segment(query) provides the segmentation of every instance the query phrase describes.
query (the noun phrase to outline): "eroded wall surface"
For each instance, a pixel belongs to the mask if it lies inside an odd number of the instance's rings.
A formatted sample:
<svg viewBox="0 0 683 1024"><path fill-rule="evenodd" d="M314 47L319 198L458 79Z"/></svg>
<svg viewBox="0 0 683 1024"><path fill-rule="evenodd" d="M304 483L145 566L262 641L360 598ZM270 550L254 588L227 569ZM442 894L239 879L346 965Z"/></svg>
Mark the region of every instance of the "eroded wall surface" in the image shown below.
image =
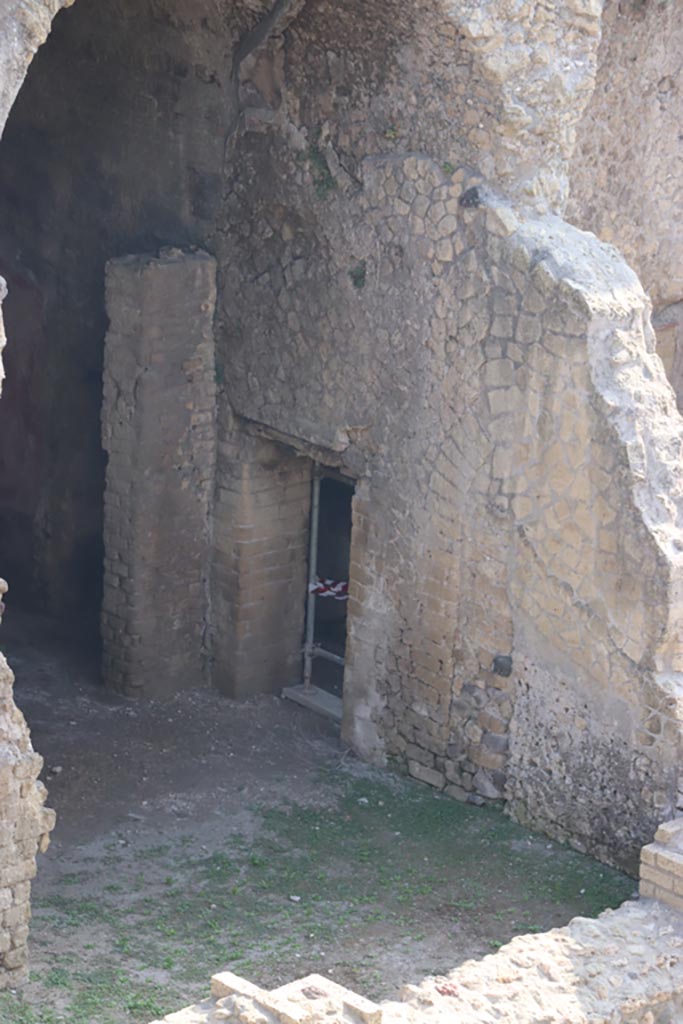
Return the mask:
<svg viewBox="0 0 683 1024"><path fill-rule="evenodd" d="M102 444L107 456L104 535L105 565L102 609L103 673L109 685L129 695L164 696L182 688L197 687L208 681L207 607L212 546L212 505L216 451L213 317L215 306L215 261L208 254L174 249L156 256L127 257L107 264L106 293L110 324L105 344Z"/></svg>
<svg viewBox="0 0 683 1024"><path fill-rule="evenodd" d="M54 825L54 812L43 807L47 791L37 778L42 766L42 758L33 751L24 717L14 704L12 692L14 677L4 657L0 655L0 962L0 987L11 987L24 981L27 975L27 943L30 915L30 884L36 872L36 853L47 849L50 832Z"/></svg>
<svg viewBox="0 0 683 1024"><path fill-rule="evenodd" d="M0 412L0 553L11 571L15 598L55 613L87 615L101 600L104 463L99 441L103 336L106 330L102 282L107 259L166 245L200 244L223 260L231 250L220 211L231 154L229 139L245 125L284 126L277 71L258 49L268 35L288 67L291 130L311 133L297 142L332 161L335 179L352 183L355 163L366 155L424 149L438 161L457 166L465 157L486 174L533 199L556 198L566 191L566 159L575 120L591 83L597 15L587 0L553 8L515 5L515 31L510 31L508 5L498 5L484 17L479 4L464 4L455 12L436 0L411 5L400 0L344 5L280 2L269 16L267 3L172 0L88 4L60 14L24 85L5 131L0 169L0 218L5 226L0 247L0 268L11 284L6 310L15 344L10 352L7 404ZM15 5L7 0L4 14L23 19L16 37L22 75L34 50L47 28L58 2ZM29 485L15 454L26 437L33 482ZM570 61L549 64L545 52L562 38ZM249 81L240 71L258 65Z"/></svg>
<svg viewBox="0 0 683 1024"><path fill-rule="evenodd" d="M645 2L641 0L607 0L602 19L602 36L595 89L580 124L571 169L571 197L566 214L572 222L617 245L639 275L656 311L683 298L683 238L679 227L683 197L683 80L680 57L683 50L683 24L678 2Z"/></svg>
<svg viewBox="0 0 683 1024"><path fill-rule="evenodd" d="M36 873L36 853L45 851L49 844L49 834L55 823L55 812L45 808L46 789L38 779L43 763L42 758L33 750L27 725L13 698L14 676L4 657L0 653L0 988L11 987L25 981L27 976L27 941L31 914L30 903L31 882ZM0 578L0 622L4 608L2 600L7 591L7 583Z"/></svg>
<svg viewBox="0 0 683 1024"><path fill-rule="evenodd" d="M667 462L681 452L681 426L661 364L653 355L646 296L617 253L555 219L519 219L459 173L448 175L433 159L413 156L362 163L362 193L327 196L326 219L305 231L301 196L308 184L285 175L270 224L279 216L284 262L254 279L247 250L228 265L239 284L222 292L234 316L236 305L245 340L219 350L233 409L325 448L360 478L355 502L349 611L349 661L345 678L346 738L367 757L399 759L415 777L464 799L506 798L515 815L622 864L677 802L679 741L674 666L665 665L666 682L655 667L676 583L667 561L680 523L681 472ZM667 493L637 497L631 476L659 459L670 475L658 483ZM630 438L623 422L660 413L665 427L660 438ZM670 515L659 543L642 520L646 511L655 526Z"/></svg>
<svg viewBox="0 0 683 1024"><path fill-rule="evenodd" d="M226 396L225 436L234 428L234 411L328 456L358 478L354 511L344 735L367 758L398 760L416 777L463 799L505 799L515 814L607 859L632 864L636 851L678 801L678 667L666 652L678 642L675 535L680 526L680 422L654 346L647 301L637 279L614 250L546 215L501 203L474 169L478 140L440 119L445 106L467 120L468 100L493 79L483 73L496 35L494 18L476 61L463 34L454 44L460 53L434 101L434 46L417 31L413 44L398 17L378 66L411 68L407 89L424 101L413 120L409 98L378 70L360 41L372 35L369 11L340 14L346 47L340 50L323 4L319 16L297 17L240 68L244 129L233 139L227 182L217 317L217 357ZM529 185L522 160L516 202L524 195L535 207L562 199L561 176ZM587 66L597 40L590 22L582 35ZM524 151L510 142L505 160Z"/></svg>
<svg viewBox="0 0 683 1024"><path fill-rule="evenodd" d="M311 480L312 461L284 446L246 432L233 423L230 440L223 438L219 449L223 467L216 488L213 515L213 538L211 632L214 685L227 695L237 698L282 691L283 686L300 683L302 670L302 648L307 582Z"/></svg>

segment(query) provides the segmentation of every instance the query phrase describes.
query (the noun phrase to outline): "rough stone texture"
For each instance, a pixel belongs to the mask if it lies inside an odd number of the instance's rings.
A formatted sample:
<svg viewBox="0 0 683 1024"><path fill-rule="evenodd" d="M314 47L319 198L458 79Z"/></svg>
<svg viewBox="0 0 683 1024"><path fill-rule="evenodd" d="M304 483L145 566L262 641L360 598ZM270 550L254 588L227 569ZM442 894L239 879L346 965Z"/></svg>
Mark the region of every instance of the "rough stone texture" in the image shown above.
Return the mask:
<svg viewBox="0 0 683 1024"><path fill-rule="evenodd" d="M215 5L135 5L135 44L121 68L118 22L107 22L95 62L85 42L96 30L92 10L67 12L18 119L16 140L35 137L35 101L44 100L56 73L89 77L105 68L110 110L99 138L90 131L97 88L76 115L78 165L87 156L99 187L105 235L85 233L79 257L95 267L102 244L119 244L139 213L150 229L204 242L217 258L218 506L214 582L202 616L215 640L217 684L239 692L234 664L268 648L273 628L273 600L242 601L262 570L236 542L262 474L244 420L289 440L301 453L321 452L359 480L354 508L344 735L364 757L399 760L414 776L464 799L507 799L514 814L620 863L633 864L638 847L677 803L677 551L681 488L675 461L681 430L652 342L643 292L614 252L554 219L517 215L480 182L493 176L515 196L561 205L576 119L589 94L598 38L598 10L589 3L523 11L425 3L419 10L389 0L341 9L322 0L305 8L282 4L261 22L262 9L237 6L227 22ZM294 671L302 603L290 602L302 565L284 588L294 617L281 667L272 662L262 677L273 687ZM75 312L93 303L90 283L73 274L65 305ZM294 486L295 547L282 564L303 548L304 497ZM108 211L115 174L130 182L124 211ZM49 162L73 184L76 168L48 146ZM130 96L143 85L155 99L153 120ZM171 164L152 156L170 138ZM74 105L57 100L58 126ZM191 169L177 154L192 151Z"/></svg>
<svg viewBox="0 0 683 1024"><path fill-rule="evenodd" d="M655 330L657 342L656 349L664 365L666 372L675 392L679 411L683 411L683 300L661 309L653 318L653 326Z"/></svg>
<svg viewBox="0 0 683 1024"><path fill-rule="evenodd" d="M590 0L564 5L452 4L434 0L377 0L340 6L327 0L275 4L270 18L265 0L117 0L106 4L82 3L56 17L53 33L39 52L7 126L0 163L0 270L11 282L7 311L13 337L6 407L0 411L0 556L11 574L15 596L58 613L87 613L101 598L101 547L104 464L98 443L102 338L106 329L101 283L107 259L164 245L198 244L225 262L231 259L232 239L224 232L223 186L232 155L230 140L246 126L251 133L285 132L303 159L307 152L324 180L327 159L340 186L353 187L357 162L367 155L427 151L437 163L470 164L528 197L555 202L565 189L565 163L574 123L587 99L594 68L599 20ZM29 438L30 486L14 454ZM24 66L38 41L15 41ZM19 9L49 11L59 5L34 3ZM285 67L292 84L284 95L280 78ZM266 227L253 218L254 242ZM562 60L548 59L561 40ZM5 0L8 21L17 4ZM270 53L261 45L270 32Z"/></svg>
<svg viewBox="0 0 683 1024"><path fill-rule="evenodd" d="M471 800L506 796L515 815L633 868L637 850L677 801L679 736L676 694L677 599L676 538L681 516L681 424L660 362L653 357L646 296L616 252L555 219L518 218L479 189L475 206L465 172L447 176L427 157L369 159L357 169L364 188L357 197L328 195L325 219L312 226L304 169L286 176L265 217L284 241L282 261L255 278L248 240L228 266L220 293L250 344L217 336L231 406L243 416L334 451L345 468L359 478L352 543L344 735L366 757L400 759L417 778ZM356 289L348 271L365 260L365 284ZM509 675L492 670L495 657L513 655ZM410 419L410 441L400 425Z"/></svg>
<svg viewBox="0 0 683 1024"><path fill-rule="evenodd" d="M211 519L216 447L215 416L215 367L212 325L215 302L215 260L206 254L171 250L158 257L130 257L111 261L107 267L107 309L111 323L105 343L104 398L101 441L108 455L104 529L105 569L102 611L103 670L106 681L118 691L156 696L200 685L208 679L207 612L212 535Z"/></svg>
<svg viewBox="0 0 683 1024"><path fill-rule="evenodd" d="M683 21L678 0L606 0L602 20L602 33L595 90L580 123L571 170L571 199L567 214L572 221L619 246L629 263L637 270L656 310L683 298L683 234L679 228L683 198L683 136L680 125L683 114L683 82L680 57L683 50Z"/></svg>
<svg viewBox="0 0 683 1024"><path fill-rule="evenodd" d="M44 762L33 750L25 720L13 701L14 677L4 657L0 653L0 988L14 986L25 979L27 972L27 941L30 916L30 883L36 872L36 853L47 849L55 818L54 812L43 807L46 794L45 786L36 779ZM0 579L0 599L4 596L8 585ZM0 603L0 621L4 606Z"/></svg>
<svg viewBox="0 0 683 1024"><path fill-rule="evenodd" d="M448 6L458 21L459 30L473 52L477 74L489 86L491 102L478 107L477 168L511 194L542 209L561 210L568 196L568 162L574 150L577 124L593 90L602 5L601 0L570 0L566 3L542 4L500 0L495 4L469 0Z"/></svg>
<svg viewBox="0 0 683 1024"><path fill-rule="evenodd" d="M212 579L213 675L215 686L235 698L262 692L278 692L285 686L301 681L311 477L311 462L280 445L261 438L233 434L219 443L220 486L216 490Z"/></svg>
<svg viewBox="0 0 683 1024"><path fill-rule="evenodd" d="M679 818L660 825L655 834L655 841L642 848L640 864L640 895L644 897L653 897L676 910L683 911L683 819Z"/></svg>
<svg viewBox="0 0 683 1024"><path fill-rule="evenodd" d="M681 809L683 425L657 355L646 294L617 251L546 212L563 208L575 131L591 93L601 24L598 0L550 4L375 0L371 3L223 3L218 0L119 0L103 7L83 2L61 16L18 105L0 165L0 217L15 221L3 258L44 298L44 333L56 337L46 391L82 363L97 372L103 311L99 283L105 258L168 243L201 245L217 259L215 398L206 358L197 381L203 430L216 415L219 448L213 585L207 588L208 560L194 559L189 620L195 655L205 626L214 640L216 682L237 693L255 688L246 666L258 650L269 686L295 670L302 605L292 599L304 569L285 576L303 548L306 468L290 452L271 455L259 432L342 469L355 480L343 735L364 757L397 761L415 777L463 800L505 799L512 814L617 864L631 866L659 820ZM138 550L150 523L164 525L161 564L179 565L158 506L161 487L144 485L143 463L128 459L136 481L131 530L111 539L105 619L109 653L127 664L155 614L177 644L177 579L142 577L137 598ZM95 389L78 417L68 402L50 424L61 441L45 495L30 494L19 513L53 532L54 545L35 545L38 563L54 579L57 554L73 553L73 523L98 521L97 452L68 444L98 426ZM277 593L288 603L280 667L269 652L276 594L263 589L263 568L238 538L252 528L257 542L278 555ZM192 332L179 338L183 294L150 306L141 288L136 301L150 331L176 310L180 319L155 351L174 351L181 391L183 359L194 355ZM189 551L204 550L212 472L207 438L201 438L198 494L185 495L197 525ZM171 687L197 674L196 660L178 670L123 669L117 685ZM142 358L117 322L120 394L131 397ZM610 6L601 61L604 82L627 43ZM155 470L175 454L152 432L151 459ZM584 155L578 165L602 173L606 160ZM83 478L88 498L72 517ZM139 454L131 435L119 454ZM111 620L115 592L124 619ZM25 347L35 353L43 326ZM110 391L105 423L114 426ZM654 59L643 76L656 83Z"/></svg>
<svg viewBox="0 0 683 1024"><path fill-rule="evenodd" d="M616 911L607 911L596 920L576 918L565 928L538 935L517 936L497 954L478 961L469 961L443 978L427 979L417 988L404 990L405 1009L397 1008L396 1019L446 1021L455 1018L463 1024L485 1024L503 1022L511 1024L534 1024L540 1020L553 1024L674 1024L683 1010L683 920L680 915L653 901L645 900L639 903L629 902ZM386 1024L392 1019L392 1005L386 1015Z"/></svg>
<svg viewBox="0 0 683 1024"><path fill-rule="evenodd" d="M4 126L10 109L23 82L30 63L36 51L45 40L50 30L52 20L60 9L70 6L73 0L2 0L0 7L0 67L2 71L0 78L0 131Z"/></svg>
<svg viewBox="0 0 683 1024"><path fill-rule="evenodd" d="M36 872L36 853L47 849L50 832L54 825L54 813L43 806L46 796L45 787L36 779L42 767L42 758L34 752L25 720L13 701L13 675L4 657L0 653L0 989L19 984L27 975L27 943L30 914L30 883ZM0 6L0 131L24 78L31 58L48 33L52 18L65 3L54 0L5 0ZM2 356L5 340L3 319L0 311L0 392L4 378ZM0 277L0 304L6 296L5 281ZM6 582L0 580L0 599L7 590ZM4 606L0 600L0 622Z"/></svg>
<svg viewBox="0 0 683 1024"><path fill-rule="evenodd" d="M163 1018L166 1024L264 1024L268 1022L319 1024L331 1021L361 1021L365 1024L418 1024L430 1022L468 1024L624 1024L675 1024L683 1010L683 917L653 900L626 903L618 911L608 911L596 920L576 918L566 927L541 934L518 936L496 953L479 961L469 961L443 977L428 978L418 986L406 986L399 1001L374 1004L322 976L311 975L269 993L227 972L212 978L212 998Z"/></svg>

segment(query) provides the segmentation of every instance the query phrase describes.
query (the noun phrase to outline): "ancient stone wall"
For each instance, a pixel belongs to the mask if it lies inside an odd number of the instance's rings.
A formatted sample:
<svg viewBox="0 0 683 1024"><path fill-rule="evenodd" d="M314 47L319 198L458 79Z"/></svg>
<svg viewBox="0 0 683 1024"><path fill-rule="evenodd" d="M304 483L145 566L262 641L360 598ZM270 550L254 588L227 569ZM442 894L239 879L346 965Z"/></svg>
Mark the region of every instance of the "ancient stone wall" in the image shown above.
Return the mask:
<svg viewBox="0 0 683 1024"><path fill-rule="evenodd" d="M33 751L23 716L14 704L12 692L14 677L4 657L0 654L0 804L2 809L0 817L0 987L11 987L25 980L27 973L27 943L30 915L30 883L36 872L36 853L47 849L50 832L54 825L54 812L43 808L47 790L36 779L42 767L42 758Z"/></svg>
<svg viewBox="0 0 683 1024"><path fill-rule="evenodd" d="M43 759L33 751L26 722L13 700L14 676L4 657L0 653L0 988L17 985L27 977L27 943L30 915L30 886L36 871L36 853L47 849L55 818L54 812L43 807L46 796L46 789L37 779ZM52 17L63 4L55 0L45 2L15 2L8 0L0 8L0 129L4 124L10 107L23 80L31 58L48 33ZM6 338L2 316L0 311L0 392L4 381L3 352ZM2 600L7 589L5 582L0 580L0 621L4 608ZM6 296L5 282L0 278L0 303Z"/></svg>
<svg viewBox="0 0 683 1024"><path fill-rule="evenodd" d="M305 463L256 439L259 432L339 467L356 479L343 737L366 758L396 761L417 778L462 799L505 799L515 816L627 867L658 821L683 806L679 785L683 632L680 533L683 522L683 425L655 350L646 296L616 251L547 213L566 200L569 157L596 66L601 10L594 0L548 5L406 2L276 4L268 14L262 5L121 0L102 9L84 2L62 16L20 104L0 165L1 218L15 220L4 258L32 281L44 300L46 331L56 338L45 388L67 399L51 426L61 443L42 508L68 510L60 524L48 511L54 565L68 561L71 498L100 453L80 443L97 421L98 390L76 407L58 385L67 367L100 368L105 316L100 285L105 259L165 244L200 245L216 259L215 375L218 440L214 573L191 576L193 652L208 622L214 641L216 683L239 693L256 686L246 667L259 647L269 685L295 670L304 591ZM175 642L186 625L161 562L181 570L167 533L151 576L126 600L147 535L162 522L159 497L167 487L137 471L132 532L114 533L127 497L115 490L137 437L116 432L114 379L129 411L145 364L127 303L113 307L106 420L113 472L105 634L110 651L151 633L152 589ZM143 288L134 294L150 353L173 353L180 392L191 388L180 352L195 355L193 331L180 335L182 292L148 305ZM262 557L277 557L278 600L290 601L279 672L269 651L276 593L264 590ZM203 548L211 466L197 456L200 484L189 514ZM209 359L202 357L198 383L202 431L214 412ZM152 432L145 457L168 473L173 456ZM98 522L98 476L87 474L88 529ZM152 677L143 665L113 678L126 689ZM255 526L262 553L251 557L239 534ZM178 315L163 338L145 318ZM195 659L172 678L203 677ZM159 378L154 410L171 383Z"/></svg>
<svg viewBox="0 0 683 1024"><path fill-rule="evenodd" d="M662 361L675 393L679 411L683 411L683 301L665 307L657 312L653 319L653 324L656 334L656 350Z"/></svg>
<svg viewBox="0 0 683 1024"><path fill-rule="evenodd" d="M215 500L211 615L213 644L214 684L231 697L244 697L265 692L280 692L284 686L301 682L312 462L285 447L234 429L219 443L219 480Z"/></svg>
<svg viewBox="0 0 683 1024"><path fill-rule="evenodd" d="M644 846L641 852L640 869L640 896L647 898L654 898L679 912L683 911L683 819L679 818L664 823L658 827L653 843Z"/></svg>
<svg viewBox="0 0 683 1024"><path fill-rule="evenodd" d="M212 533L211 519L216 457L215 367L213 333L215 298L215 261L205 253L169 250L156 257L130 257L111 261L107 267L107 308L110 324L105 345L102 445L108 456L104 530L105 566L102 612L103 670L108 684L125 693L158 696L203 685L208 679L208 604Z"/></svg>
<svg viewBox="0 0 683 1024"><path fill-rule="evenodd" d="M103 336L106 330L102 282L107 259L168 245L198 244L215 254L228 275L233 245L221 207L236 137L245 126L253 134L286 132L322 193L333 181L339 189L355 188L357 163L366 156L425 151L443 166L470 165L534 198L561 196L571 129L592 80L598 17L588 0L550 9L533 6L515 12L515 33L508 31L509 8L503 5L487 19L476 4L464 4L457 17L437 0L375 0L368 4L278 3L269 16L266 3L175 0L119 0L100 9L89 3L61 13L45 46L40 50L7 126L0 163L0 218L6 226L0 246L0 269L11 281L7 310L16 344L10 352L7 403L0 411L0 555L12 573L15 597L58 613L97 608L101 596L103 459L98 439ZM45 32L55 2L20 6L22 18L36 8ZM258 191L246 190L256 236L266 229L257 216ZM569 58L549 64L544 53L561 38ZM22 40L23 66L40 38ZM227 205L241 200L229 189Z"/></svg>
<svg viewBox="0 0 683 1024"><path fill-rule="evenodd" d="M272 594L243 600L267 570L236 538L254 524L255 505L277 491L278 468L270 481L253 432L262 429L343 468L357 480L349 605L344 735L365 757L398 759L413 775L467 800L507 799L517 815L623 863L676 802L677 709L662 695L663 649L678 642L670 617L675 585L656 510L650 523L635 484L643 462L671 488L669 517L678 523L678 481L662 467L663 447L676 448L679 426L641 458L620 422L671 407L658 364L648 365L653 387L643 389L638 367L650 359L644 296L616 256L548 217L533 222L494 198L485 177L539 210L562 205L576 124L593 84L600 14L592 3L489 12L467 3L458 13L427 0L417 7L391 0L340 8L325 1L255 9L165 3L113 11L95 57L88 43L96 30L92 12L66 14L44 65L56 74L85 76L94 86L76 112L71 146L91 166L103 228L72 244L74 260L96 269L104 249L147 239L202 243L217 258L216 365L219 446L214 577L203 615L214 641L216 683L233 692L255 689L245 667L274 640ZM277 564L293 618L282 625L283 665L262 664L262 686L289 681L296 668L304 591L305 473L299 461L289 502L269 504L258 540L270 551L291 512L293 545ZM19 116L12 157L24 136L49 155L50 128L34 123L51 77L38 75ZM596 382L620 345L622 359L648 400L641 408L609 379L604 393ZM76 172L66 161L57 208L37 231L39 253L67 218ZM100 314L93 284L74 273L59 305L79 316L85 301L94 326ZM89 130L104 85L112 107L100 136ZM70 122L72 103L57 101L56 130ZM119 43L124 26L136 36L122 67ZM138 93L155 97L150 121ZM605 299L612 282L618 282L622 298ZM6 184L19 189L19 161ZM65 154L53 152L54 167L64 168ZM143 520L154 503L138 503Z"/></svg>
<svg viewBox="0 0 683 1024"><path fill-rule="evenodd" d="M683 239L680 229L680 213L683 202L683 136L680 129L683 112L683 81L679 59L683 48L683 26L679 4L673 0L607 0L602 18L602 36L595 89L580 124L571 169L571 200L566 213L570 220L617 245L639 275L656 311L683 298Z"/></svg>
<svg viewBox="0 0 683 1024"><path fill-rule="evenodd" d="M305 167L283 176L261 208L283 258L255 277L252 240L234 243L240 254L225 265L220 299L240 325L241 339L218 333L218 353L232 407L244 416L331 451L358 480L351 566L348 663L345 678L345 736L365 757L396 758L416 777L465 799L506 798L515 814L606 858L632 864L636 849L677 803L679 734L675 693L654 668L662 635L679 642L668 612L677 585L667 561L680 518L680 471L667 469L668 452L681 447L681 428L661 365L652 355L653 336L641 287L615 253L554 219L520 220L460 172L450 174L428 157L369 158L356 169L363 187L356 195L329 189L322 202ZM649 418L665 406L668 423L640 452L621 421ZM635 494L633 480L643 462L659 468L671 504Z"/></svg>

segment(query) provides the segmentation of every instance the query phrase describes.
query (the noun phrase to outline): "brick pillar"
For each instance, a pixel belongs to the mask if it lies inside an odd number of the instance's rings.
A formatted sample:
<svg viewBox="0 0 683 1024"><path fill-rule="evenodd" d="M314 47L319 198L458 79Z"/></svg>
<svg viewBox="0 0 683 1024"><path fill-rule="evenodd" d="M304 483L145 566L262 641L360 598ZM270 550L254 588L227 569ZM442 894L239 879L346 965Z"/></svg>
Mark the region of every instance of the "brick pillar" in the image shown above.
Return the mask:
<svg viewBox="0 0 683 1024"><path fill-rule="evenodd" d="M104 526L105 564L102 624L105 681L123 693L162 696L207 682L208 668L205 645L211 541L210 517L215 471L215 369L212 325L215 302L215 260L206 254L170 250L158 257L133 256L109 262L106 273L106 296L110 327L105 341L103 445L108 454Z"/></svg>
<svg viewBox="0 0 683 1024"><path fill-rule="evenodd" d="M683 913L683 817L661 824L657 830L654 842L642 848L640 864L640 897L653 898Z"/></svg>
<svg viewBox="0 0 683 1024"><path fill-rule="evenodd" d="M215 547L212 580L214 684L231 697L243 697L265 692L279 692L284 686L301 682L303 637L307 575L311 461L274 442L237 433L219 448L214 534Z"/></svg>

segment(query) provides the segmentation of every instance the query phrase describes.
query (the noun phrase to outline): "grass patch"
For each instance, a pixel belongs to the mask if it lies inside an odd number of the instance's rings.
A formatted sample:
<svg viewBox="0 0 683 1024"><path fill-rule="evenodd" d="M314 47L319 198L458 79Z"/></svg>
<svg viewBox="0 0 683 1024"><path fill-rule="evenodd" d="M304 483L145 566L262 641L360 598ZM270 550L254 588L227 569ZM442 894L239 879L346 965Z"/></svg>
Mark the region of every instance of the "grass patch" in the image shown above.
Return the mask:
<svg viewBox="0 0 683 1024"><path fill-rule="evenodd" d="M142 1024L206 995L209 974L226 966L268 987L335 963L335 977L374 998L382 994L384 951L405 948L406 974L412 967L412 948L458 929L474 936L481 949L496 949L516 933L547 928L579 913L589 917L620 903L632 892L633 881L595 861L527 832L494 808L474 808L437 795L426 788L403 780L369 781L338 773L326 775L320 784L333 798L328 806L310 808L297 805L259 810L256 839L228 833L222 849L198 851L189 839L133 852L116 867L116 881L97 886L90 873L82 895L70 880L66 892L35 893L34 910L45 968L37 972L27 995L0 994L0 1020L5 1024ZM68 939L68 949L59 951L59 936Z"/></svg>

